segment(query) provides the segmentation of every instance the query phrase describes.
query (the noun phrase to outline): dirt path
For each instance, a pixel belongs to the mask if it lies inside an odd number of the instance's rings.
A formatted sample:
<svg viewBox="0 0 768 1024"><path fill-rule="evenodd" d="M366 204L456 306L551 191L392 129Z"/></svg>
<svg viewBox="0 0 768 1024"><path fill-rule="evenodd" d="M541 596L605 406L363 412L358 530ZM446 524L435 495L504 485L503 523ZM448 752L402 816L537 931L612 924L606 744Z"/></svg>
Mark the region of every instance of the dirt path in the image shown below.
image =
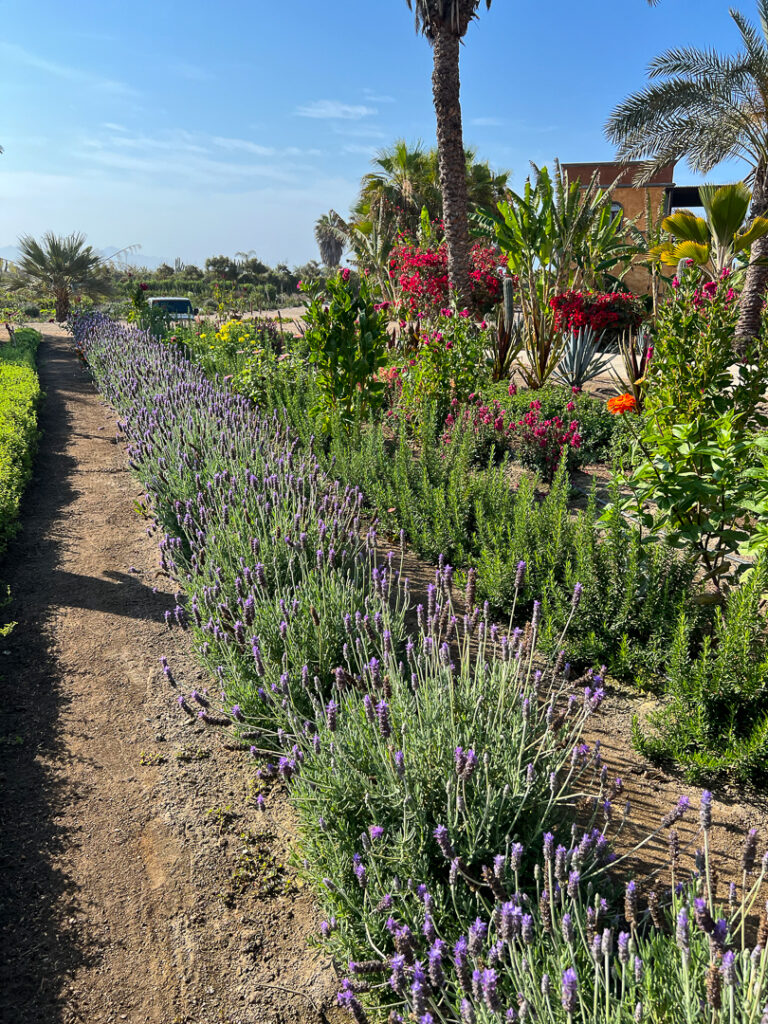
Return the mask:
<svg viewBox="0 0 768 1024"><path fill-rule="evenodd" d="M182 631L165 627L164 611L174 605L171 582L157 573L156 545L133 507L140 490L127 471L123 449L114 442L115 418L101 403L61 332L51 329L40 349L40 378L47 397L41 411L42 440L33 483L24 506L24 526L0 570L12 589L11 616L19 624L9 638L0 640L0 1021L14 1024L129 1021L133 1024L185 1024L277 1022L309 1024L334 1018L335 973L320 953L307 947L306 935L318 927L308 898L291 887L285 835L271 836L249 800L250 770L197 722L184 720L159 665L164 653L187 692L201 676ZM288 809L274 793L271 822L290 828Z"/></svg>

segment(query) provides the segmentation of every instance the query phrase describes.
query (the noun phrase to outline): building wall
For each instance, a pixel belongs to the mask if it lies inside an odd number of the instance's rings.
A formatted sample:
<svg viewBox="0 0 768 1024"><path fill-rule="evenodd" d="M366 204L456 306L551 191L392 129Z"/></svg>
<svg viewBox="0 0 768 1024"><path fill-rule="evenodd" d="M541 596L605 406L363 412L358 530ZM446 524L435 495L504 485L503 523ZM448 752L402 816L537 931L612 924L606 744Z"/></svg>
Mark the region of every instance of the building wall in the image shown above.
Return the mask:
<svg viewBox="0 0 768 1024"><path fill-rule="evenodd" d="M650 195L651 209L655 218L661 203L665 203L668 210L669 197L674 184L674 163L669 164L659 170L645 186L637 187L632 182L641 165L637 162L624 165L613 162L601 163L585 163L563 164L563 169L568 175L570 181L578 180L585 185L589 183L596 170L598 174L598 184L605 189L610 186L619 178L618 182L613 191L613 200L621 205L626 221L634 221L640 230L646 230L646 194ZM626 287L637 293L646 293L650 287L650 273L642 267L632 267L623 278Z"/></svg>

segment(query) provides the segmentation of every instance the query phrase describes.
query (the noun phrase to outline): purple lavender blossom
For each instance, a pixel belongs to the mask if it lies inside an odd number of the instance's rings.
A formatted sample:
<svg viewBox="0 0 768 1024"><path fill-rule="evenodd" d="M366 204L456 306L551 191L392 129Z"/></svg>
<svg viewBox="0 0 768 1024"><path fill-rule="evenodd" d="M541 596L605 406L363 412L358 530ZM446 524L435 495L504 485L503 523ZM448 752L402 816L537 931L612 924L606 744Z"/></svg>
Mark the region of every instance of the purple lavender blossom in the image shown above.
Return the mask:
<svg viewBox="0 0 768 1024"><path fill-rule="evenodd" d="M563 972L561 984L562 989L561 1002L566 1013L570 1017L574 1014L577 1005L578 981L574 968L570 967Z"/></svg>
<svg viewBox="0 0 768 1024"><path fill-rule="evenodd" d="M389 715L389 706L383 699L376 706L376 713L380 732L383 738L390 738L392 730Z"/></svg>
<svg viewBox="0 0 768 1024"><path fill-rule="evenodd" d="M455 852L450 840L449 834L447 828L443 825L438 825L434 830L433 834L443 855L450 860L455 856Z"/></svg>
<svg viewBox="0 0 768 1024"><path fill-rule="evenodd" d="M709 790L704 790L701 795L700 810L700 823L701 827L705 832L711 830L712 818L712 794Z"/></svg>

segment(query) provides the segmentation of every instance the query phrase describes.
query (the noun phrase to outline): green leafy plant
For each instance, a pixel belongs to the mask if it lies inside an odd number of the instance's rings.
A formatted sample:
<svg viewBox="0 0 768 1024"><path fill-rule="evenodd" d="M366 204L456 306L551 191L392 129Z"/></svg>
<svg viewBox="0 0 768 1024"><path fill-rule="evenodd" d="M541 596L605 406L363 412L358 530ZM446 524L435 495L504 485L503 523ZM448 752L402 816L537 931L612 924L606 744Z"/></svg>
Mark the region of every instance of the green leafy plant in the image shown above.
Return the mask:
<svg viewBox="0 0 768 1024"><path fill-rule="evenodd" d="M148 285L144 282L137 282L133 284L130 294L130 306L126 318L128 322L136 324L140 329L148 331L153 337L164 338L170 331L170 316L161 306L149 304L147 297Z"/></svg>
<svg viewBox="0 0 768 1024"><path fill-rule="evenodd" d="M563 336L556 323L550 300L574 287L603 287L606 274L629 256L631 247L627 241L621 219L611 216L611 188L603 189L598 186L596 173L585 187L578 181L570 182L558 163L552 176L546 167L534 167L533 181L528 178L522 195L513 192L493 210L474 215L474 222L479 230L494 237L504 254L510 273L518 279L517 293L523 319L525 358L520 361L519 370L530 387L542 387L559 364L563 348Z"/></svg>
<svg viewBox="0 0 768 1024"><path fill-rule="evenodd" d="M719 594L730 584L730 557L749 541L749 521L754 484L748 471L755 466L755 431L768 423L760 408L768 382L768 363L758 350L753 359L734 362L731 348L736 311L727 273L703 286L695 267L687 267L673 298L658 317L654 352L648 372L644 419L637 422L636 439L639 461L627 482L634 496L626 502L646 529L658 536L663 533L669 543L684 549L688 557L702 567L705 578ZM631 429L634 412L625 413Z"/></svg>
<svg viewBox="0 0 768 1024"><path fill-rule="evenodd" d="M348 269L343 271L328 280L322 290L308 284L303 287L310 300L304 318L306 326L304 337L309 349L309 360L315 366L322 411L325 415L326 427L330 423L332 414L337 414L341 422L348 424L355 418L379 407L383 400L384 386L375 376L386 360L387 331L385 318L381 310L375 308L376 304L367 278L362 276L357 293L350 285Z"/></svg>
<svg viewBox="0 0 768 1024"><path fill-rule="evenodd" d="M15 530L21 497L32 470L32 462L37 442L37 406L40 394L39 382L35 368L35 354L41 335L33 328L19 328L14 333L13 342L0 344L0 554Z"/></svg>
<svg viewBox="0 0 768 1024"><path fill-rule="evenodd" d="M736 258L748 262L751 245L768 233L768 219L756 216L745 229L745 224L753 194L743 181L718 188L710 185L699 187L700 198L706 213L706 220L686 210L678 210L663 221L662 228L673 236L672 240L662 242L651 249L651 254L668 266L676 267L684 260L691 260L714 281L725 270L732 270Z"/></svg>

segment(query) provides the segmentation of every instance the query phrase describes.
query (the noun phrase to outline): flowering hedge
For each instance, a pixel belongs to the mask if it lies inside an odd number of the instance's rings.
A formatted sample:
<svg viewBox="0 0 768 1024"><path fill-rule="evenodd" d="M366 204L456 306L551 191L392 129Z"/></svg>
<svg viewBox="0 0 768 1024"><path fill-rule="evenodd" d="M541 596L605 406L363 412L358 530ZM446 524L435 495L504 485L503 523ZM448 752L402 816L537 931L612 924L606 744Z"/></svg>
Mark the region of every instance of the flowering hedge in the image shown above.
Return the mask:
<svg viewBox="0 0 768 1024"><path fill-rule="evenodd" d="M598 293L570 291L551 297L550 306L554 312L554 325L556 330L561 331L577 330L583 327L590 327L598 334L607 331L618 333L629 329L636 330L642 321L645 313L641 298L632 294L619 292L605 293Z"/></svg>
<svg viewBox="0 0 768 1024"><path fill-rule="evenodd" d="M622 907L610 909L606 895L615 890L609 830L631 812L613 808L623 788L602 763L599 746L584 743L583 729L604 698L601 675L590 673L573 683L563 652L545 667L535 655L543 612L536 602L528 625L505 635L476 604L474 572L469 571L462 616L454 602L452 569L441 560L410 639L402 634L407 591L394 554L377 558L373 532L361 537L356 489L343 489L319 469L311 453L302 457L278 417L260 417L247 402L206 381L195 367L139 332L126 332L102 318L88 318L77 325L77 342L107 397L120 408L133 466L153 497L164 565L187 591L188 607L177 606L172 618L192 628L200 655L212 674L210 687L189 690L162 658L163 671L184 712L213 727L232 727L253 754L269 757L257 773L264 787L286 785L300 816L302 870L329 916L320 929L338 959L350 960L338 1000L359 1024L368 1019L363 1000L399 1023L575 1022L697 1020L703 1004L711 1022L756 1021L765 1006L768 922L750 953L738 928L759 893L768 860L757 875L755 833L746 838L740 901L735 890L726 910L714 900L709 867L679 889L679 842L670 831L674 886L647 894L649 910L640 907L636 883L627 883ZM684 797L644 841L650 841L681 819L689 803ZM710 796L700 808L705 851L712 819ZM577 583L568 599L571 619L580 612L582 586ZM522 589L526 564L518 564L514 591ZM583 827L574 821L577 803L585 814ZM268 814L264 791L256 802Z"/></svg>
<svg viewBox="0 0 768 1024"><path fill-rule="evenodd" d="M459 402L453 399L451 411L445 419L443 437L444 444L451 444L457 415L461 417L465 426L470 424L483 449L493 445L501 449L508 447L513 449L523 464L539 472L545 481L551 482L564 454L569 457L580 449L582 440L577 419L564 420L557 413L547 416L542 414L542 402L537 399L531 400L527 409L519 419L495 398L486 403L478 394L471 394L468 406L459 412ZM576 405L572 399L564 408L567 413L575 413ZM517 392L515 385L509 384L509 394L512 398Z"/></svg>
<svg viewBox="0 0 768 1024"><path fill-rule="evenodd" d="M389 275L400 289L400 314L403 319L413 318L418 313L433 314L450 305L450 294L446 242L427 247L404 243L394 248L390 256ZM476 242L471 250L470 286L474 311L480 313L488 310L502 299L502 274L498 252L493 249Z"/></svg>

